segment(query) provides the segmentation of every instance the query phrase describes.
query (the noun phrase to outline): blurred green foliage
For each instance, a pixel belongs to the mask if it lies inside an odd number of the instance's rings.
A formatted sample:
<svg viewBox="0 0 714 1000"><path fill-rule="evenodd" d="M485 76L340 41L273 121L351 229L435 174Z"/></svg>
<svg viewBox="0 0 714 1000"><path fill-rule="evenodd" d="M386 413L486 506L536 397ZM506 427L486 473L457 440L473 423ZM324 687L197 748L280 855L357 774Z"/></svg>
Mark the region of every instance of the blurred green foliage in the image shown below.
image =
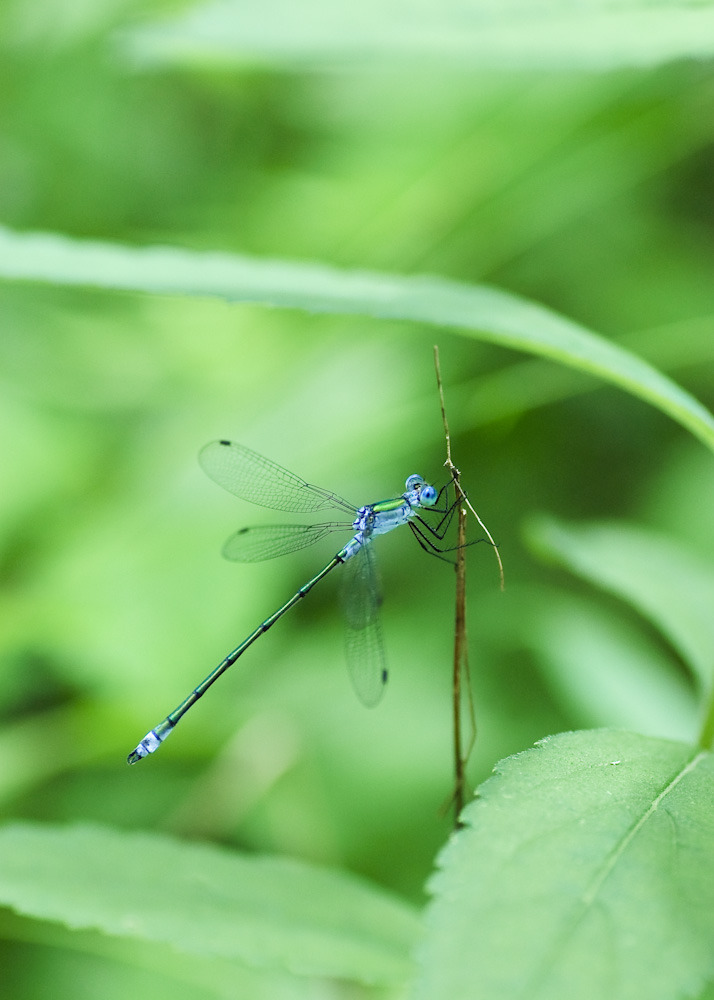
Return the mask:
<svg viewBox="0 0 714 1000"><path fill-rule="evenodd" d="M546 564L521 538L525 521L542 510L567 520L628 520L658 531L704 559L714 554L711 456L677 425L643 403L580 374L459 336L403 323L281 312L208 300L6 284L0 285L0 807L5 818L97 821L131 829L151 828L252 850L286 853L363 872L415 901L450 821L439 811L450 792L450 688L453 574L398 534L380 543L391 686L377 711L363 711L348 686L333 581L315 590L194 710L157 758L129 770L125 754L215 663L332 554L331 545L272 564L239 568L220 561L219 548L231 530L265 516L224 496L200 474L195 453L212 437L232 437L358 503L397 493L412 471L440 480L444 451L431 348L439 341L455 458L472 500L499 544L507 576L504 594L487 545L469 550L469 638L479 738L468 774L474 783L487 776L495 760L558 730L616 723L658 736L696 737L697 722L686 659L653 624L623 602ZM605 73L400 63L312 68L264 58L132 60L126 38L139 37L140 18L169 13L168 5L109 1L79 5L11 0L0 15L0 220L5 225L136 244L168 244L487 282L534 299L640 353L714 407L714 78L710 63L691 61ZM3 974L17 999L36 996L43 981L70 982L76 998L158 992L159 973L108 975L106 963L54 950L9 943L3 953ZM579 697L577 657L564 685L562 636L582 623L573 650L653 662L654 693L611 718L608 697ZM656 694L684 689L672 731Z"/></svg>

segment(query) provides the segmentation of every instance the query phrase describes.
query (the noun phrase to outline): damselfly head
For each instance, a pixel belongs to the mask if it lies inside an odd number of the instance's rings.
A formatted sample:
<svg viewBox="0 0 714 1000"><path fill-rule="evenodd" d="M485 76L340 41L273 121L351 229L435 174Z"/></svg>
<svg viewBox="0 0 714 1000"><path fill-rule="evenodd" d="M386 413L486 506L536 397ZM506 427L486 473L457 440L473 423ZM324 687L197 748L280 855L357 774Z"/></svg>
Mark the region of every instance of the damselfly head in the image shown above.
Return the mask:
<svg viewBox="0 0 714 1000"><path fill-rule="evenodd" d="M417 474L413 474L407 478L405 485L408 493L415 492L420 505L431 506L436 502L437 496L437 492L434 487L426 483L423 477Z"/></svg>

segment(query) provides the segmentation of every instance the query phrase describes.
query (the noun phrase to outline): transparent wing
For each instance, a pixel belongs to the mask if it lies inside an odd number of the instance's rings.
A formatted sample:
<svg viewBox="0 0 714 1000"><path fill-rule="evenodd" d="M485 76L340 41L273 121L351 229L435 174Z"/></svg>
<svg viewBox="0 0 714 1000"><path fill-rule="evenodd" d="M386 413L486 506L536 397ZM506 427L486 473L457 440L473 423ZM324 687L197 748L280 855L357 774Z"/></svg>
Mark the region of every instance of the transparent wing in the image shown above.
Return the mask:
<svg viewBox="0 0 714 1000"><path fill-rule="evenodd" d="M199 453L199 463L208 476L219 485L238 497L254 504L284 511L297 512L309 512L334 507L353 513L356 509L345 500L337 495L306 482L299 477L259 454L239 444L226 441L215 441L206 445Z"/></svg>
<svg viewBox="0 0 714 1000"><path fill-rule="evenodd" d="M342 594L346 628L346 657L351 680L358 697L365 706L374 707L382 697L387 679L387 669L379 613L381 602L379 581L371 543L367 543L345 564L343 577Z"/></svg>
<svg viewBox="0 0 714 1000"><path fill-rule="evenodd" d="M240 562L248 562L261 561L288 554L309 546L334 531L352 529L351 522L331 522L322 524L310 525L293 524L252 527L241 529L227 539L222 550L222 555L227 559Z"/></svg>

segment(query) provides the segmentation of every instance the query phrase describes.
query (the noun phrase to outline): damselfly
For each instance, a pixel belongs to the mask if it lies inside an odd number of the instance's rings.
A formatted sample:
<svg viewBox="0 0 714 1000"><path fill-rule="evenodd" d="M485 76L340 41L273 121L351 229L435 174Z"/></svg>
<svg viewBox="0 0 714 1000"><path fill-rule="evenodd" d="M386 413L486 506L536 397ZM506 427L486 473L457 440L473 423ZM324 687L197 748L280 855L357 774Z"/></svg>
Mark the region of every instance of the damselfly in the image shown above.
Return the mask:
<svg viewBox="0 0 714 1000"><path fill-rule="evenodd" d="M372 544L373 538L407 523L422 547L436 555L455 506L438 506L442 494L417 474L408 477L402 495L357 508L338 495L308 483L282 467L242 445L226 441L216 441L204 446L198 460L209 478L236 496L257 505L288 512L305 513L331 508L343 511L350 520L311 524L292 524L245 528L232 535L224 545L223 555L232 561L253 562L291 553L310 545L334 531L352 530L352 537L319 572L304 584L288 601L263 621L198 685L178 707L146 735L126 759L131 764L156 751L186 713L233 663L335 567L345 564L344 597L347 660L352 682L360 700L368 707L378 704L388 678L379 618L380 594ZM427 508L441 516L436 525L430 525L419 512Z"/></svg>

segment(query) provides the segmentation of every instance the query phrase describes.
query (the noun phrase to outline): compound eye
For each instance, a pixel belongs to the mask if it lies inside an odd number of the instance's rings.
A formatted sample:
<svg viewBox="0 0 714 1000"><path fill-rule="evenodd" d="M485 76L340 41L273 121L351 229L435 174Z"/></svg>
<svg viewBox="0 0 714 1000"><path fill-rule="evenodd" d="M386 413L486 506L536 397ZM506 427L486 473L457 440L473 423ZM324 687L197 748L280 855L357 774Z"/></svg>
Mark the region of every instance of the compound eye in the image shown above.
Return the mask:
<svg viewBox="0 0 714 1000"><path fill-rule="evenodd" d="M417 474L413 474L407 478L405 485L407 491L411 491L422 485L424 481L423 477Z"/></svg>
<svg viewBox="0 0 714 1000"><path fill-rule="evenodd" d="M437 492L434 486L428 485L424 485L420 492L419 498L422 505L429 506L433 505L436 501L437 497Z"/></svg>

